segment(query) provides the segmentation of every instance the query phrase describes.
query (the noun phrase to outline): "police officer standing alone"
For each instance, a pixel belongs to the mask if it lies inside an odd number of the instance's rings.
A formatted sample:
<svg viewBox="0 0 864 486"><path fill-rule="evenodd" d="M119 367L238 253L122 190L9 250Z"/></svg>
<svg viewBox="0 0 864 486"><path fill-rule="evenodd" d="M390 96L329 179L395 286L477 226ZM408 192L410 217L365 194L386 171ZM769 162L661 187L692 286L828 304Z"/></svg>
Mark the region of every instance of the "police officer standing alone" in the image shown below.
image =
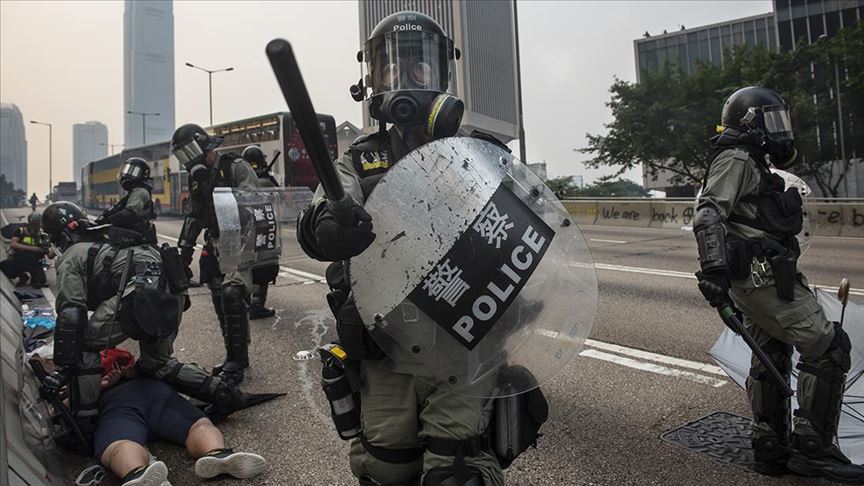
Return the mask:
<svg viewBox="0 0 864 486"><path fill-rule="evenodd" d="M770 171L770 164L780 169L793 165L797 156L787 104L776 92L762 87L748 87L737 91L726 101L722 113L723 132L713 139L715 156L706 176L694 224L700 258L699 289L711 305L720 308L731 302L745 315L744 325L787 381L790 373L793 346L800 354L797 397L799 409L794 411L794 432L789 423L790 401L772 380L766 367L754 356L747 382L747 391L753 414L753 446L756 471L770 476L791 472L810 477L816 476L853 484L864 484L864 467L852 464L835 443L846 375L850 368L850 339L839 322L829 322L796 264L800 252L796 236L802 230L803 204L796 188L784 189L784 180Z"/></svg>
<svg viewBox="0 0 864 486"><path fill-rule="evenodd" d="M223 364L214 368L214 374L236 385L244 380L244 371L249 365L248 351L250 339L248 313L249 294L252 287L252 270L223 273L219 267L218 252L219 229L213 201L213 191L215 187L258 188L258 179L252 168L236 153L217 154L214 150L223 142L221 137L209 135L201 126L188 124L177 128L172 138L171 151L189 174L189 208L178 243L187 267L190 263L198 235L205 229L205 245L199 261L201 281L209 286L215 311L219 320L226 349L226 358Z"/></svg>
<svg viewBox="0 0 864 486"><path fill-rule="evenodd" d="M61 369L50 378L58 389L68 382L71 409L78 423L85 432L93 430L98 410L101 376L99 350L116 345L130 337L139 341L140 355L137 370L141 376L164 380L182 393L213 404L215 415L225 415L243 407L245 400L244 395L229 383L212 376L196 365L180 363L173 356L173 344L182 314L188 302L184 290L176 284L185 278L178 257L174 263L163 260L162 253L154 245L130 243L128 231L122 231L117 239L109 226L96 226L82 209L69 201L50 204L44 211L42 229L49 240L61 253L57 270L56 308L57 312L54 347L54 361Z"/></svg>
<svg viewBox="0 0 864 486"><path fill-rule="evenodd" d="M252 274L253 286L251 296L251 304L249 308L249 320L273 317L277 311L265 306L270 283L274 283L279 271L279 265L272 265L253 269ZM258 187L279 187L275 177L271 174L263 151L257 145L252 145L245 148L242 153L242 157L252 167L258 179Z"/></svg>
<svg viewBox="0 0 864 486"><path fill-rule="evenodd" d="M362 387L359 393L362 410L359 437L352 442L349 455L352 472L363 485L474 485L502 485L503 477L499 462L482 439L491 417L491 399L465 396L438 388L430 383L427 377L418 377L410 367L412 356L386 356L371 338L358 312L341 262L362 253L375 239L371 217L361 206L383 175L406 154L428 142L455 135L459 127L464 107L461 101L447 93L452 89L453 63L458 55L452 41L432 18L418 12L398 12L383 19L373 31L362 52L369 72L352 91L355 100L362 101L370 88L369 112L380 124L379 132L358 138L335 164L346 193L356 204L352 211L356 224L349 224L332 213L320 187L311 206L300 216L297 234L300 245L311 258L333 262L327 272L331 293L327 298L337 318L337 332L349 358L359 362Z"/></svg>
<svg viewBox="0 0 864 486"><path fill-rule="evenodd" d="M107 210L96 220L96 224L111 224L117 227L137 232L149 243L157 243L154 221L156 219L155 206L152 200L152 182L150 166L146 160L138 157L131 157L124 162L118 173L118 179L122 188L127 192L117 203Z"/></svg>

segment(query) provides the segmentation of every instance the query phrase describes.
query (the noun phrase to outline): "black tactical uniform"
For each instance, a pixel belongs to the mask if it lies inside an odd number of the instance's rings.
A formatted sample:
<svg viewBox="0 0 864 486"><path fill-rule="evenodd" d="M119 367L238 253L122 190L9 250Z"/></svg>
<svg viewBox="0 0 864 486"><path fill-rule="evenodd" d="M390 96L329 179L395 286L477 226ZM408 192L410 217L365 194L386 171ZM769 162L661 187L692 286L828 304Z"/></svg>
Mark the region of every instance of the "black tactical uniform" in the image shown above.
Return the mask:
<svg viewBox="0 0 864 486"><path fill-rule="evenodd" d="M156 218L155 206L152 200L151 171L148 163L143 158L133 157L125 161L118 173L118 179L123 189L128 193L109 209L104 212L96 221L97 224L111 224L117 227L128 229L140 233L146 242L156 243L156 234L153 222Z"/></svg>

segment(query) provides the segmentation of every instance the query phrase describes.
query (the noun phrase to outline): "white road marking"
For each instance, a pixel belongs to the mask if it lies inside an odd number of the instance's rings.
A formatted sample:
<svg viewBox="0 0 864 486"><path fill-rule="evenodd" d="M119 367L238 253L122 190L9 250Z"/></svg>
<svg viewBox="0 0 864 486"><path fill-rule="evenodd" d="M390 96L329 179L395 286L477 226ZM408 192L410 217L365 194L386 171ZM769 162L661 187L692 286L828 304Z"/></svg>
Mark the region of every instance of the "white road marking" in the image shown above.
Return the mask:
<svg viewBox="0 0 864 486"><path fill-rule="evenodd" d="M662 375L671 376L685 379L702 384L706 384L716 388L726 385L728 381L710 377L686 371L666 367L651 363L636 360L629 358L607 353L593 349L586 349L581 352L580 356L588 357L613 363L627 367Z"/></svg>
<svg viewBox="0 0 864 486"><path fill-rule="evenodd" d="M589 240L592 241L604 243L620 244L624 244L628 243L627 241L617 240L598 239L594 238L590 238Z"/></svg>
<svg viewBox="0 0 864 486"><path fill-rule="evenodd" d="M722 368L705 363L697 362L660 354L653 353L646 351L590 339L586 339L584 344L588 346L606 351L613 352L651 361L718 375L723 376L727 376Z"/></svg>
<svg viewBox="0 0 864 486"><path fill-rule="evenodd" d="M677 271L625 266L600 263L595 263L595 269L604 270L644 274L677 278L683 278L695 280L696 278L694 273ZM831 292L836 292L839 288L825 285L813 284L813 286ZM864 289L858 288L851 288L849 294L857 296L864 296Z"/></svg>

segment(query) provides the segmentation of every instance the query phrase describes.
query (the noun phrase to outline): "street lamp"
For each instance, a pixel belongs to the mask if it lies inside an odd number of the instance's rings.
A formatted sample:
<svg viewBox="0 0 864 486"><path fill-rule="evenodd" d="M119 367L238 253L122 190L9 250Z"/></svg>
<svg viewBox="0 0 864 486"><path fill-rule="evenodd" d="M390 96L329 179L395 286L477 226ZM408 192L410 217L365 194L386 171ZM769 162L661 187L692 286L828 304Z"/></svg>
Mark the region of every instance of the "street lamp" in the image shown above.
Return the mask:
<svg viewBox="0 0 864 486"><path fill-rule="evenodd" d="M114 153L114 148L117 147L125 147L125 144L111 144L102 143L98 144L101 146L105 146L109 147L112 156Z"/></svg>
<svg viewBox="0 0 864 486"><path fill-rule="evenodd" d="M160 116L160 113L150 113L138 112L127 110L127 114L140 115L142 118L142 137L143 135L142 145L146 145L146 116Z"/></svg>
<svg viewBox="0 0 864 486"><path fill-rule="evenodd" d="M198 69L207 73L208 74L209 92L210 121L210 126L213 127L213 117L212 84L212 74L214 73L232 71L235 69L231 67L215 70L209 70L192 64L186 61L185 65L191 68Z"/></svg>
<svg viewBox="0 0 864 486"><path fill-rule="evenodd" d="M30 121L31 124L43 125L49 127L49 194L53 194L53 129L53 125L49 123L42 122L31 120Z"/></svg>

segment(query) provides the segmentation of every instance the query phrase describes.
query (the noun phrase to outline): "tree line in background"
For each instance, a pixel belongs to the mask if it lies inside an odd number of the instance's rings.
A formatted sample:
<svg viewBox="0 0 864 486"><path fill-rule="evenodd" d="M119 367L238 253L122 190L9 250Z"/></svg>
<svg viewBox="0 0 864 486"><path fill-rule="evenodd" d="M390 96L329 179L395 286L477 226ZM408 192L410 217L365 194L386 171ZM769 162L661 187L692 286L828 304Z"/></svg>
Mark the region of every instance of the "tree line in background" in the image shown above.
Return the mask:
<svg viewBox="0 0 864 486"><path fill-rule="evenodd" d="M607 105L612 110L613 121L605 125L609 132L604 135L587 134L589 143L581 151L594 157L585 164L594 168L605 166L617 168L617 172L606 179L612 179L642 163L648 176L656 176L662 169L671 174L673 184L699 186L712 158L713 150L708 140L715 135L724 100L738 89L752 85L764 86L779 92L790 105L793 125L800 161L792 170L799 176L815 182L824 194L836 197L854 158L864 155L864 22L858 22L855 27L841 29L835 37L822 39L787 52L771 52L761 47L737 47L727 52L722 68L703 61L690 76L670 62L657 72L643 71L639 84L616 79L610 89L612 96ZM846 160L841 160L841 149L837 132L839 116L836 96L838 75L843 115Z"/></svg>
<svg viewBox="0 0 864 486"><path fill-rule="evenodd" d="M648 197L649 193L645 188L638 184L629 180L623 179L613 180L602 180L592 185L580 188L574 180L574 176L564 176L549 179L545 182L552 192L560 199L579 197Z"/></svg>

